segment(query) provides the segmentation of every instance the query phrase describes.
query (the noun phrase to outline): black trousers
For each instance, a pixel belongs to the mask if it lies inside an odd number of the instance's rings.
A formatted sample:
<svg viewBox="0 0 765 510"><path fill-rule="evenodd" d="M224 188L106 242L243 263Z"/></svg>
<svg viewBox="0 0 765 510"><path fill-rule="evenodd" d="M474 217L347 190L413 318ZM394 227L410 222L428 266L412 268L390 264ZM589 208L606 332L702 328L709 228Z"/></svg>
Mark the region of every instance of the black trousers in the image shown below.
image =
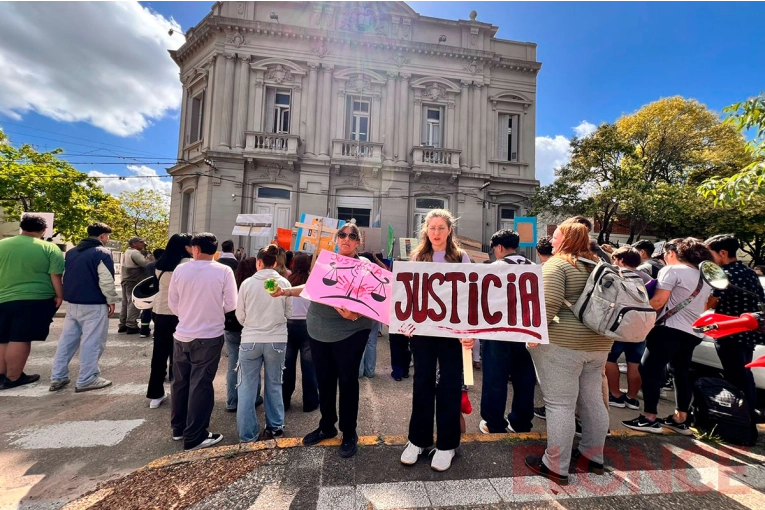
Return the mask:
<svg viewBox="0 0 765 510"><path fill-rule="evenodd" d="M209 436L208 428L214 404L214 396L213 381L216 374L225 337L221 336L216 338L198 339L188 342L174 341L174 359L173 370L171 422L173 436L184 436L184 449L194 448Z"/></svg>
<svg viewBox="0 0 765 510"><path fill-rule="evenodd" d="M392 375L397 375L401 376L409 374L409 370L412 357L409 347L409 337L401 334L394 333L390 333L389 337L391 357Z"/></svg>
<svg viewBox="0 0 765 510"><path fill-rule="evenodd" d="M727 339L723 338L716 341L715 346L718 356L723 367L725 380L734 385L745 394L750 411L754 417L757 401L757 395L755 382L751 369L745 368L745 365L751 362L753 358L753 348L731 339Z"/></svg>
<svg viewBox="0 0 765 510"><path fill-rule="evenodd" d="M290 407L290 401L296 387L296 366L298 355L300 359L303 400L303 411L310 412L317 408L319 404L318 382L312 356L310 343L311 339L308 333L305 320L288 320L288 332L282 388L283 398L285 410Z"/></svg>
<svg viewBox="0 0 765 510"><path fill-rule="evenodd" d="M178 317L174 315L153 314L155 329L151 362L151 369L146 397L152 399L160 398L165 394L164 381L168 371L168 359L170 370L172 370L173 362L173 348L174 340L173 335L178 324Z"/></svg>
<svg viewBox="0 0 765 510"><path fill-rule="evenodd" d="M457 448L460 442L460 422L462 378L462 346L459 340L454 338L424 337L413 337L410 342L414 360L414 374L412 412L409 425L409 441L420 448L427 448L433 444L434 424L434 414L437 430L437 438L436 447L440 450L449 450ZM440 378L436 386L436 374L437 366L440 370Z"/></svg>
<svg viewBox="0 0 765 510"><path fill-rule="evenodd" d="M351 434L356 432L359 403L359 392L358 371L370 332L370 328L355 333L349 337L339 342L321 342L311 338L310 345L318 382L321 418L319 426L325 433L332 434L336 432L335 424L338 420L337 403L337 394L339 386L339 427L343 434Z"/></svg>
<svg viewBox="0 0 765 510"><path fill-rule="evenodd" d="M693 391L690 376L690 368L693 351L701 342L700 338L680 330L664 326L655 326L648 334L646 340L646 350L639 368L642 379L642 388L644 399L644 412L651 414L656 414L661 389L666 380L666 369L667 363L671 362L673 366L676 409L681 412L689 412Z"/></svg>

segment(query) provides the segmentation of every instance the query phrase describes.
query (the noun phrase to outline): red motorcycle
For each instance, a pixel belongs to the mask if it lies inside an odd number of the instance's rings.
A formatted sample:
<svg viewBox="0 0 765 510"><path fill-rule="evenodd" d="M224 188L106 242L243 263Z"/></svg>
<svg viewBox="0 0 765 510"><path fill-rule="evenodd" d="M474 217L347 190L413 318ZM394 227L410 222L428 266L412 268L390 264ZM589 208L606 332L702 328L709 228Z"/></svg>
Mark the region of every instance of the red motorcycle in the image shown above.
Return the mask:
<svg viewBox="0 0 765 510"><path fill-rule="evenodd" d="M716 339L735 334L750 331L759 331L765 334L765 303L759 303L760 312L745 313L737 317L714 313L702 315L692 324L694 332L701 333ZM749 291L730 284L726 274L719 266L711 262L705 261L699 266L703 279L714 288L722 290L727 288L731 288L747 294L754 294ZM765 356L762 356L746 366L748 368L765 367Z"/></svg>

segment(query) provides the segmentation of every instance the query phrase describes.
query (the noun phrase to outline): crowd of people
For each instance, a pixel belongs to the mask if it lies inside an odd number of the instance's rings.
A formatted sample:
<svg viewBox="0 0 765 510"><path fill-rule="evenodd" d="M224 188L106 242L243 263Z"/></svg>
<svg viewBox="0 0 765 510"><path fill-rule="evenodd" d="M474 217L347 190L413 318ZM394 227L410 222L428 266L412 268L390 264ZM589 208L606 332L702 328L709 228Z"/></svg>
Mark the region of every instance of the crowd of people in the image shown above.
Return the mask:
<svg viewBox="0 0 765 510"><path fill-rule="evenodd" d="M440 472L450 468L464 428L463 350L472 350L476 368L483 370L479 431L486 434L530 432L534 415L547 421L547 449L543 455L524 459L530 471L565 485L570 471L576 468L602 475L604 443L609 432L609 407L626 407L643 412L622 424L629 428L656 434L666 429L691 435L691 356L703 337L690 326L708 308L731 316L753 311L765 298L757 273L737 259L738 239L725 233L703 241L689 237L666 241L659 251L646 239L624 247L598 246L591 238L591 221L579 215L559 224L551 237L539 239L536 253L542 272L549 343L541 344L407 335L390 331L391 377L397 381L408 378L413 365L412 405L407 442L400 463L413 466L424 454L432 454L431 467ZM240 442L281 437L296 385L296 364L300 359L303 412L321 411L317 428L303 438L303 444L312 445L342 433L339 454L347 459L357 452L360 377L374 377L380 323L344 307L328 306L300 297L311 270L311 255L268 245L249 258L229 240L221 243L210 233L172 235L165 248L144 257L145 241L132 237L121 261L122 301L118 333L153 336L151 367L146 396L153 410L169 399L164 382L171 382L171 436L188 451L210 446L222 441L222 435L208 430L214 402L213 385L224 345L227 353L226 410L235 414ZM64 300L69 303L53 364L49 391L60 391L69 384L69 363L79 349L80 365L75 392L97 390L112 384L101 376L98 362L105 349L109 318L118 300L112 255L106 247L112 229L100 222L88 226L88 236L64 256L57 246L40 240L47 226L43 217L29 214L21 220L21 235L0 241L0 390L36 382L41 376L23 372L33 342L45 340L56 310ZM615 342L587 328L569 308L583 293L593 266L601 260L640 275L658 321L642 343ZM427 214L411 262L472 263L455 239L456 219L446 210L436 209ZM765 341L759 333L751 332L724 337L715 344L727 380L745 393L755 422L756 391L751 371L743 367L752 360L754 345ZM490 238L493 264L535 264L519 252L520 234L503 228ZM359 254L361 230L349 222L335 234L339 254L383 265L378 257ZM713 289L701 278L700 262L716 261L735 285L751 293ZM149 312L138 310L132 300L134 287L148 276L156 279L157 292ZM667 381L670 366L677 409L664 419L657 415L660 394ZM622 392L618 361L624 355L627 368L627 389ZM537 382L545 406L533 407ZM260 425L255 408L264 403L265 425ZM509 411L506 415L508 383L514 387ZM274 279L279 286L270 292L263 283Z"/></svg>

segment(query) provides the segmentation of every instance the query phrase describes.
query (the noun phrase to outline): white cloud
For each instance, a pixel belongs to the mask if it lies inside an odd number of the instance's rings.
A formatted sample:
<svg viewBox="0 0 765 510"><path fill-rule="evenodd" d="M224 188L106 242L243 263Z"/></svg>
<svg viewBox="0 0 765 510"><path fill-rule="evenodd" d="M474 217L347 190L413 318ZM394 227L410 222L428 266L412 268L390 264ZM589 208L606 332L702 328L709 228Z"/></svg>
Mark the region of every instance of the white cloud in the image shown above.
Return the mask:
<svg viewBox="0 0 765 510"><path fill-rule="evenodd" d="M573 128L575 135L579 138L585 137L593 133L597 128L597 126L585 120L583 120L579 125Z"/></svg>
<svg viewBox="0 0 765 510"><path fill-rule="evenodd" d="M171 192L172 184L170 178L159 178L156 170L144 165L127 165L127 170L131 173L124 180L119 179L120 175L116 174L108 174L94 170L87 174L92 177L107 177L99 181L105 192L116 196L125 191L136 191L142 189L155 190L167 196L169 205L169 196ZM132 176L150 176L150 178L136 178Z"/></svg>
<svg viewBox="0 0 765 510"><path fill-rule="evenodd" d="M181 92L177 68L166 51L183 44L183 37L167 35L170 28L182 32L177 23L133 2L4 2L0 7L0 70L0 112L17 120L28 110L64 122L87 122L118 136L128 136L140 133L154 120L160 119L180 106Z"/></svg>
<svg viewBox="0 0 765 510"><path fill-rule="evenodd" d="M570 139L562 135L557 135L553 137L549 136L537 136L535 140L536 178L544 185L550 184L555 180L554 170L559 167L566 164L570 159ZM598 127L584 120L579 125L572 128L574 134L578 137L586 136L594 132Z"/></svg>

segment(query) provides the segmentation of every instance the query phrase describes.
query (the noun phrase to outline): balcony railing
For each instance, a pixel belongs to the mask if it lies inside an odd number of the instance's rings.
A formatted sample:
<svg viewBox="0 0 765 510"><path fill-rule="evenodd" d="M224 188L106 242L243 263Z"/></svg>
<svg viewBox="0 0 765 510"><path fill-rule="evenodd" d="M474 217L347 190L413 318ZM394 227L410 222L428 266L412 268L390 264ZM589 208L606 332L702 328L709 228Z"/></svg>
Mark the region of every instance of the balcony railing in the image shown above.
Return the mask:
<svg viewBox="0 0 765 510"><path fill-rule="evenodd" d="M269 154L289 156L297 156L298 147L300 142L298 135L278 133L255 132L245 131L246 139L246 144L245 151L261 154Z"/></svg>
<svg viewBox="0 0 765 510"><path fill-rule="evenodd" d="M459 169L459 159L461 151L453 149L446 149L423 146L418 146L412 148L412 160L414 166L433 166L446 167L455 169Z"/></svg>
<svg viewBox="0 0 765 510"><path fill-rule="evenodd" d="M382 150L383 144L378 142L372 142L336 139L332 141L332 159L339 162L344 161L348 162L355 160L363 164L382 164Z"/></svg>

